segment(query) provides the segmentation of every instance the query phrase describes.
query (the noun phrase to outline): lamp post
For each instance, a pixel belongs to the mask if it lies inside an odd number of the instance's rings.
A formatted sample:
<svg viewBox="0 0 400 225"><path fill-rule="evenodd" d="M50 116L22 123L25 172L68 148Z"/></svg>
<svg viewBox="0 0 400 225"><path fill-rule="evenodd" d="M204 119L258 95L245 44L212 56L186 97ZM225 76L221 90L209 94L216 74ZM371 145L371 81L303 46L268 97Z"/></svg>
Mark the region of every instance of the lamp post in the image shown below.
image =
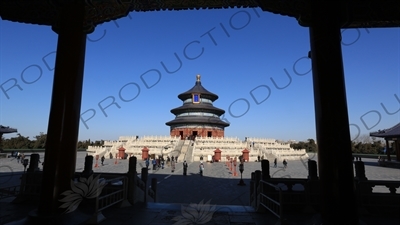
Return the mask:
<svg viewBox="0 0 400 225"><path fill-rule="evenodd" d="M237 184L240 186L245 186L246 185L243 180L242 178L242 174L244 170L244 165L242 161L239 166L239 170L241 174L241 178L239 183Z"/></svg>

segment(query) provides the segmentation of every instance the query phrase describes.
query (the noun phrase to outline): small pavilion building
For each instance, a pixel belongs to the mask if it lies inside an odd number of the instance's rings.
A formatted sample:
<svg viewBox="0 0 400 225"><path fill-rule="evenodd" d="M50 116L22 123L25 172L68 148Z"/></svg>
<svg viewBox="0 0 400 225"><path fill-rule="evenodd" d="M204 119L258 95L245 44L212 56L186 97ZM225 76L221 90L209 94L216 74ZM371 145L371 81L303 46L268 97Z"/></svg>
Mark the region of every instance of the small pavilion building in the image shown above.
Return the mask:
<svg viewBox="0 0 400 225"><path fill-rule="evenodd" d="M14 128L10 128L8 125L7 127L2 125L0 125L0 152L2 152L1 144L2 140L2 138L3 134L12 133L18 132L16 131L18 130Z"/></svg>
<svg viewBox="0 0 400 225"><path fill-rule="evenodd" d="M170 126L170 136L179 136L183 139L188 138L193 140L196 136L207 137L224 137L224 128L230 125L219 118L225 113L225 111L213 106L213 102L218 99L217 95L205 89L202 85L200 80L201 76L197 74L195 85L189 90L178 95L178 98L183 101L183 105L177 108L172 109L171 112L175 115L175 119L166 123L166 125Z"/></svg>
<svg viewBox="0 0 400 225"><path fill-rule="evenodd" d="M386 142L386 148L387 160L391 162L391 150L390 152L389 148L391 145L396 157L396 161L400 162L400 123L399 123L394 126L390 128L382 130L378 130L377 132L371 132L369 136L374 137L384 138Z"/></svg>

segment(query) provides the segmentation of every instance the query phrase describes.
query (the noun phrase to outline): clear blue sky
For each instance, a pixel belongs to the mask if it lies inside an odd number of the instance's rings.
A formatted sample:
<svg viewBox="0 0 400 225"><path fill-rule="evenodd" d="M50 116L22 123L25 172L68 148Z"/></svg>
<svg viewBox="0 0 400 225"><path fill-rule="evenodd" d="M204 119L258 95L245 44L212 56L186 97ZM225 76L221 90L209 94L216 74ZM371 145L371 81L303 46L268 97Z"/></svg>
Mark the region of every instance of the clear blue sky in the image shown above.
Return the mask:
<svg viewBox="0 0 400 225"><path fill-rule="evenodd" d="M119 136L138 135L169 135L169 127L164 124L174 118L170 110L183 104L176 96L195 85L195 74L201 74L204 88L219 95L213 105L226 111L224 118L232 124L225 131L225 137L259 137L301 141L316 137L311 65L311 61L306 58L310 45L308 28L301 27L294 18L263 12L259 9L225 9L221 10L172 11L137 13L130 13L129 17L99 25L93 33L88 35L81 114L86 123L80 122L79 140L116 140ZM52 87L57 36L50 27L17 23L0 20L0 120L0 124L17 128L20 134L31 138L42 132L47 133ZM400 122L400 28L384 29L360 29L342 30L342 46L351 134L353 138L376 130L390 127ZM11 138L17 134L6 134L4 138ZM118 105L112 104L112 98Z"/></svg>

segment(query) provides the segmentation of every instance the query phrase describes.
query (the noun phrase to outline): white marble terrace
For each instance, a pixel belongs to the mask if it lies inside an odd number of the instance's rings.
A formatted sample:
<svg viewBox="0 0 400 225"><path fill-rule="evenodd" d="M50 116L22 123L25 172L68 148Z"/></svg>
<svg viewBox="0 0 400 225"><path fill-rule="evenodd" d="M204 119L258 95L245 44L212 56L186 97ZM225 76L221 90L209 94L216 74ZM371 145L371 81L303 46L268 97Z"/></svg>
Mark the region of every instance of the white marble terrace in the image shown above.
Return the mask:
<svg viewBox="0 0 400 225"><path fill-rule="evenodd" d="M125 153L136 157L141 161L142 149L146 147L149 149L149 154L169 156L179 156L179 160L185 159L189 161L200 161L200 156L205 161L209 161L214 154L214 150L221 149L221 161L226 161L226 156L235 157L239 157L244 149L249 150L249 161L256 161L259 156L272 161L275 157L279 160L287 159L292 160L301 158L305 159L309 157L304 149L300 150L295 150L286 143L279 143L276 139L254 138L248 138L244 141L236 137L197 137L194 142L190 141L180 140L180 136L145 136L141 137L131 136L122 136L116 141L105 141L103 147L98 147L88 146L87 153L94 156L98 155L106 158L110 158L110 153L115 157L120 147L126 148Z"/></svg>
<svg viewBox="0 0 400 225"><path fill-rule="evenodd" d="M193 158L194 161L199 161L202 155L204 160L208 160L210 156L214 155L214 150L218 149L221 150L221 161L226 161L226 156L235 157L239 157L244 149L249 150L249 161L256 161L259 155L265 159L273 160L275 157L279 160L287 159L290 160L302 158L309 158L305 150L306 149L299 150L295 150L289 146L291 144L278 143L275 139L255 138L248 138L244 141L237 138L227 137L223 138L203 137L197 137L194 143Z"/></svg>
<svg viewBox="0 0 400 225"><path fill-rule="evenodd" d="M149 154L154 154L158 155L162 153L166 154L170 151L174 150L179 143L181 137L161 136L145 136L138 138L135 136L122 136L116 141L105 141L104 146L100 147L92 146L88 146L87 153L94 156L99 155L101 158L104 154L105 158L110 158L110 152L114 158L118 151L119 148L122 147L126 149L125 152L129 155L135 156L139 159L141 159L142 149L146 147L149 149Z"/></svg>

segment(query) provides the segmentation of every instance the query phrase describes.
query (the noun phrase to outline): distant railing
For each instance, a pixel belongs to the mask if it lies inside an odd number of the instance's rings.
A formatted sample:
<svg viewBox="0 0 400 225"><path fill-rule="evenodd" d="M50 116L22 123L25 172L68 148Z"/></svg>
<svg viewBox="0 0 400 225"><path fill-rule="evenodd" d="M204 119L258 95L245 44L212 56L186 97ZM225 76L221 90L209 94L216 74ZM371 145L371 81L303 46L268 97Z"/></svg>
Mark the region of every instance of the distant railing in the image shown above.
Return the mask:
<svg viewBox="0 0 400 225"><path fill-rule="evenodd" d="M45 151L44 147L43 149L2 149L2 151L6 153L16 152L25 153L23 154L28 153L38 153L45 152ZM77 149L78 153L80 151L85 151L88 149Z"/></svg>

